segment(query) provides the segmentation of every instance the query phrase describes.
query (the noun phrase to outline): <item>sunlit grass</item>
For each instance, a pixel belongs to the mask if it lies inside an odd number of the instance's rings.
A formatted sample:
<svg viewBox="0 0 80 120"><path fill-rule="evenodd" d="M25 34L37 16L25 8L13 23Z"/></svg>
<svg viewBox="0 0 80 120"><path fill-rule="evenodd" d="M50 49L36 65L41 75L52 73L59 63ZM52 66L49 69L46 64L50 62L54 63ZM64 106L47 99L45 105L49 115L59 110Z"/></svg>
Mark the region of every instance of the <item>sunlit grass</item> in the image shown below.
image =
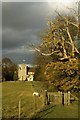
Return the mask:
<svg viewBox="0 0 80 120"><path fill-rule="evenodd" d="M21 104L21 109L20 113L21 111L20 117L23 118L32 118L30 117L39 119L42 118L78 118L78 101L75 101L69 105L68 106L58 105L55 106L54 103L46 106L42 105L44 104L43 99L44 101L43 97L43 93L44 87L42 86L44 86L42 82L37 81L31 82L22 82L16 81L18 82L3 82L2 85L3 83L2 88L3 86L2 93L3 93L2 98L2 112L3 118L18 118L19 114L19 99ZM33 95L34 90L39 92L41 96L40 97L36 97L36 99Z"/></svg>
<svg viewBox="0 0 80 120"><path fill-rule="evenodd" d="M35 100L33 95L32 93L37 90L37 91L41 92L42 88L40 84L41 83L35 82L22 82L16 81L18 82L3 82L3 83L2 87L3 85L2 94L3 92L2 101L3 101L2 106L3 111L2 112L3 118L18 118L19 108L19 101L20 99L21 107L21 118L28 117L26 118L31 117L32 113L33 115L35 111L34 107L35 109L35 105L34 101L35 103L34 99ZM36 100L36 110L40 109L43 105L43 97L37 97Z"/></svg>
<svg viewBox="0 0 80 120"><path fill-rule="evenodd" d="M78 102L75 102L73 103L68 106L59 105L55 105L51 104L45 107L43 108L45 109L43 109L36 114L34 114L36 115L32 117L35 118L39 120L39 119L46 118L78 118L79 112L78 106Z"/></svg>

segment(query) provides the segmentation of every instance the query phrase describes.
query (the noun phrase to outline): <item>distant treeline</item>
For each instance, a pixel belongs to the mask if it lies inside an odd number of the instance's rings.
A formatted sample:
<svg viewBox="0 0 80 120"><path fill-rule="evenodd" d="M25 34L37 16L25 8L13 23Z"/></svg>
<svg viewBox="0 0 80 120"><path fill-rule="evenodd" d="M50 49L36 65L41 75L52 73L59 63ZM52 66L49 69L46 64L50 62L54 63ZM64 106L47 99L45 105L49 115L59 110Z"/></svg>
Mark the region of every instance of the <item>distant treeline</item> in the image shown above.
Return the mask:
<svg viewBox="0 0 80 120"><path fill-rule="evenodd" d="M14 81L18 80L18 69L17 65L10 60L10 58L3 58L2 61L2 81Z"/></svg>

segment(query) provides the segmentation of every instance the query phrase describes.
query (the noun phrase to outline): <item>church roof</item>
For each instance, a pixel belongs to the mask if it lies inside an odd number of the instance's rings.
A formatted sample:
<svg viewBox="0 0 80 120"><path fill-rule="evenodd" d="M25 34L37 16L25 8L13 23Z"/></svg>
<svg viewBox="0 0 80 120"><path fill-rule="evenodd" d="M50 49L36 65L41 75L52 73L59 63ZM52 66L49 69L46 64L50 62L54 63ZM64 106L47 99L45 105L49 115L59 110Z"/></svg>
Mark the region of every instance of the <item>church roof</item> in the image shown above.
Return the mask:
<svg viewBox="0 0 80 120"><path fill-rule="evenodd" d="M35 69L33 68L29 68L28 72L35 72Z"/></svg>

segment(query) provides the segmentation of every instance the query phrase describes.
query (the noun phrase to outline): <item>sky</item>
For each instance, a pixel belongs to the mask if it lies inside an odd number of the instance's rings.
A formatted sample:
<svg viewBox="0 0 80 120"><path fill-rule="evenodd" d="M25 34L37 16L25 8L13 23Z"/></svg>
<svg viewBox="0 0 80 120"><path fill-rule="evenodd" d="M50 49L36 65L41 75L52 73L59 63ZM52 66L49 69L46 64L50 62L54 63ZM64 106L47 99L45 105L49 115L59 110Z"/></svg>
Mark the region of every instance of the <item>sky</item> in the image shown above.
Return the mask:
<svg viewBox="0 0 80 120"><path fill-rule="evenodd" d="M66 4L61 4L57 2L49 3L49 1L45 2L13 2L9 0L6 0L10 2L3 2L2 5L2 55L3 57L7 57L11 58L14 62L18 63L18 64L23 62L25 59L25 63L28 64L33 64L35 61L36 55L37 55L35 51L31 46L32 46L32 44L38 45L42 42L41 41L38 34L43 31L46 26L47 20L46 18L51 16L55 17L55 13L54 11L56 8L57 7L59 11L66 11L65 5L69 6L73 4L71 2Z"/></svg>

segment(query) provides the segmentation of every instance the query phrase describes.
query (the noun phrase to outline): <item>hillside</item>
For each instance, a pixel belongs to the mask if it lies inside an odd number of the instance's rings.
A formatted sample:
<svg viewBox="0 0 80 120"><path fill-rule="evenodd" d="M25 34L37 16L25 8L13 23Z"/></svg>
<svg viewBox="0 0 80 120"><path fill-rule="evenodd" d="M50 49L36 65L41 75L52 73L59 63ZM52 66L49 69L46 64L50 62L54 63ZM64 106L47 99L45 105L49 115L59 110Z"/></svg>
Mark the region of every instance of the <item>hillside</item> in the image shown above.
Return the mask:
<svg viewBox="0 0 80 120"><path fill-rule="evenodd" d="M43 97L41 94L41 96L36 98L36 99L34 98L33 93L35 91L37 91L42 94L42 88L43 90L42 84L39 82L22 82L16 81L18 82L3 82L2 88L3 86L2 93L3 93L2 100L3 101L2 106L2 114L3 118L18 118L19 112L19 99L20 101L21 108L20 113L21 111L20 117L23 118L27 117L28 118L32 116L36 110L42 109L41 108L43 105Z"/></svg>
<svg viewBox="0 0 80 120"><path fill-rule="evenodd" d="M61 119L59 118L74 118L72 119L76 118L76 119L80 117L79 114L78 103L76 102L73 103L68 106L67 106L57 105L59 106L51 104L46 106L41 110L34 115L33 118L33 119L37 118L35 119L38 120L45 118L55 118L53 119L57 118Z"/></svg>
<svg viewBox="0 0 80 120"><path fill-rule="evenodd" d="M19 100L20 102L20 118L31 118L35 119L36 117L36 119L47 118L78 118L79 109L78 108L78 101L76 101L72 102L69 106L58 105L54 105L54 102L52 105L52 103L48 105L44 106L44 102L43 95L44 85L43 83L38 81L29 82L25 81L27 82L21 81L18 81L14 82L3 82L2 85L3 89L2 90L3 95L2 96L2 114L3 118L11 118L11 120L15 118L19 118ZM38 91L40 93L40 97L36 97L36 99L33 95L33 93L34 91Z"/></svg>
<svg viewBox="0 0 80 120"><path fill-rule="evenodd" d="M0 83L2 80L2 66L0 64Z"/></svg>

